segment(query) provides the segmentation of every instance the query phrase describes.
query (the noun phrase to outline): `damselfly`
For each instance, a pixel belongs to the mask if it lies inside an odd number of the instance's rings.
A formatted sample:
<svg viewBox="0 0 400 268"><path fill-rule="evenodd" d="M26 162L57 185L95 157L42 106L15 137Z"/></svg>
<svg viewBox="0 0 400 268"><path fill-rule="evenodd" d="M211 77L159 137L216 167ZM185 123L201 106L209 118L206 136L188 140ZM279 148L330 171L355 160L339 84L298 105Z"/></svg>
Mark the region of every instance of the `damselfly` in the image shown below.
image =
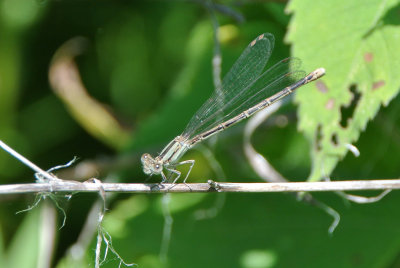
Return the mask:
<svg viewBox="0 0 400 268"><path fill-rule="evenodd" d="M191 148L196 144L252 115L293 92L298 88L323 76L325 72L324 68L319 68L307 75L304 71L298 70L302 62L296 58L287 58L279 62L265 71L264 70L274 47L274 36L269 33L264 33L251 42L223 79L221 86L201 107L192 118L183 133L168 144L159 155L154 158L149 154L143 154L141 158L144 173L150 175L161 174L163 182L167 181L164 169L176 175L172 183L176 183L182 173L175 168L188 163L189 169L183 181L185 183L194 165L195 160L187 160L179 162L180 158Z"/></svg>

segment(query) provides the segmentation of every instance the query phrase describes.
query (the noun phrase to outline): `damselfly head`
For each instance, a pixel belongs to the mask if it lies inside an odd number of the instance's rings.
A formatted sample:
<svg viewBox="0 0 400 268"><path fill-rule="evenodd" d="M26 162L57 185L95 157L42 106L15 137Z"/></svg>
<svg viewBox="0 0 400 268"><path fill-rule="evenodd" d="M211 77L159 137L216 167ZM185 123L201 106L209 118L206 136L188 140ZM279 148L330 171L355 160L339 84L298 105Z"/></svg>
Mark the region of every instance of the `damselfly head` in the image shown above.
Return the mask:
<svg viewBox="0 0 400 268"><path fill-rule="evenodd" d="M158 158L154 159L150 154L146 153L144 154L143 154L141 158L141 162L143 166L143 171L146 175L159 174L162 172L163 166L161 162L156 159Z"/></svg>

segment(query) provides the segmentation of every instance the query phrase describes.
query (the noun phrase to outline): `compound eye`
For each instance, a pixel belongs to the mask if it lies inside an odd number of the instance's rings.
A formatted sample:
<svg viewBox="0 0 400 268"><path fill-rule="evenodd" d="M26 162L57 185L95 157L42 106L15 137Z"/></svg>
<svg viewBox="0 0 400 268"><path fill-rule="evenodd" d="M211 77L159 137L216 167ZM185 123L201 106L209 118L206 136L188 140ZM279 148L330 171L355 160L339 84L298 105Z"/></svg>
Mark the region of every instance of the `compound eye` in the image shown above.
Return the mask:
<svg viewBox="0 0 400 268"><path fill-rule="evenodd" d="M145 153L147 154L143 154L141 158L142 163L143 162L146 162L151 158L149 154Z"/></svg>
<svg viewBox="0 0 400 268"><path fill-rule="evenodd" d="M160 163L158 163L154 165L154 168L157 173L160 173L162 171L163 167L164 166Z"/></svg>

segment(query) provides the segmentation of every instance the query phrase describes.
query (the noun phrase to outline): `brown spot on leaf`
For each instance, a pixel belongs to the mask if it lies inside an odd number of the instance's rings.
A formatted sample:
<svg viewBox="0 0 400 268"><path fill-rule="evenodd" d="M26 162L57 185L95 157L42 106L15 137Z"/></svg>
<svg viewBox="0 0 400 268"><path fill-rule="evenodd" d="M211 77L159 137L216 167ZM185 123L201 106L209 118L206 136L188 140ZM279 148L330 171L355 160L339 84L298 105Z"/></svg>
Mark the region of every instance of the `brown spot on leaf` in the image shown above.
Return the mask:
<svg viewBox="0 0 400 268"><path fill-rule="evenodd" d="M335 104L335 99L331 98L330 98L327 103L326 102L325 108L329 110L333 109Z"/></svg>
<svg viewBox="0 0 400 268"><path fill-rule="evenodd" d="M336 146L339 144L338 139L338 137L336 133L334 133L331 137L331 139L332 143Z"/></svg>
<svg viewBox="0 0 400 268"><path fill-rule="evenodd" d="M372 86L372 90L376 90L381 87L385 85L385 81L383 80L379 80L381 81L374 82Z"/></svg>
<svg viewBox="0 0 400 268"><path fill-rule="evenodd" d="M319 123L316 130L316 134L315 141L316 139L315 147L316 151L321 151L322 147L321 143L322 143L323 136L322 131L322 125L320 124Z"/></svg>
<svg viewBox="0 0 400 268"><path fill-rule="evenodd" d="M326 93L328 92L328 88L325 83L321 80L317 80L315 84L318 90L322 93Z"/></svg>
<svg viewBox="0 0 400 268"><path fill-rule="evenodd" d="M372 61L373 59L373 55L374 57L373 53L365 53L364 56L364 60L368 63Z"/></svg>
<svg viewBox="0 0 400 268"><path fill-rule="evenodd" d="M358 92L356 83L352 85L350 85L349 89L352 97L351 98L351 102L347 105L345 105L341 106L341 118L340 125L344 128L346 128L353 117L357 106L361 98L361 94Z"/></svg>

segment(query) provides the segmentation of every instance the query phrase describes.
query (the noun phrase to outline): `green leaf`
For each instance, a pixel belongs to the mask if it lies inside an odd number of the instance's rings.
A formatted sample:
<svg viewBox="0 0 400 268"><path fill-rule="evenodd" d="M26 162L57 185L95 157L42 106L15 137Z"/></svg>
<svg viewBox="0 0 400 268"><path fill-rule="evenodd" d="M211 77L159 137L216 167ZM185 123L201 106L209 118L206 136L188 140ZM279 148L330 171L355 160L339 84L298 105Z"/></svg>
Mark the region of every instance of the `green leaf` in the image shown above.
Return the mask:
<svg viewBox="0 0 400 268"><path fill-rule="evenodd" d="M309 71L318 67L324 67L327 75L306 90L300 90L296 98L299 105L299 127L303 132L312 145L312 170L309 180L314 181L330 175L340 159L344 157L348 151L346 145L355 143L366 128L368 121L373 119L382 105L387 105L395 97L399 90L400 80L400 67L399 63L400 53L398 46L400 42L400 33L398 13L400 9L396 1L381 1L377 0L369 1L293 1L289 7L293 15L289 29L288 40L292 43L293 54L303 59ZM345 118L343 112L351 107L349 117Z"/></svg>
<svg viewBox="0 0 400 268"><path fill-rule="evenodd" d="M7 265L3 267L22 267L27 268L32 267L32 268L36 267L37 263L38 250L39 244L39 223L40 217L39 209L33 209L26 213L25 214L25 218L22 223L19 227L17 232L14 236L10 246L7 252L6 259Z"/></svg>
<svg viewBox="0 0 400 268"><path fill-rule="evenodd" d="M4 238L2 229L0 229L0 267L5 267L5 260L4 243Z"/></svg>

